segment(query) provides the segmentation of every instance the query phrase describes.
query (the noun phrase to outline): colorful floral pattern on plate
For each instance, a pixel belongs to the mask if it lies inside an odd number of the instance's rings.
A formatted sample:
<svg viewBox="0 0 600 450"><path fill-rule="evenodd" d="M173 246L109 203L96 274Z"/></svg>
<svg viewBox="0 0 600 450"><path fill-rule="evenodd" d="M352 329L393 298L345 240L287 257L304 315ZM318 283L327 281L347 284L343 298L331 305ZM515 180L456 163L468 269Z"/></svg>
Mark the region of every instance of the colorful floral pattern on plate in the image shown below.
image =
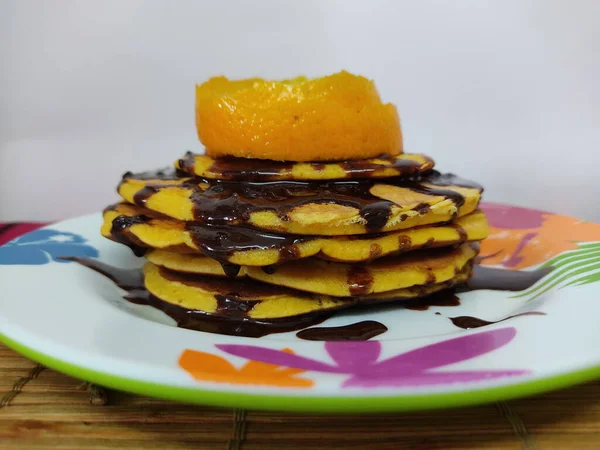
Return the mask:
<svg viewBox="0 0 600 450"><path fill-rule="evenodd" d="M83 257L94 258L99 256L98 250L87 243L87 239L78 234L67 232L63 232L51 229L40 229L19 237L11 241L0 247L0 265L42 265L50 263L52 261L60 263L68 263L71 262L60 257Z"/></svg>
<svg viewBox="0 0 600 450"><path fill-rule="evenodd" d="M579 243L587 242L600 241L600 225L564 216L520 207L483 203L482 208L487 216L490 227L490 236L482 242L480 254L484 265L499 265L512 269L523 269L541 264L566 251L579 249Z"/></svg>
<svg viewBox="0 0 600 450"><path fill-rule="evenodd" d="M226 359L218 355L188 349L183 352L178 361L179 366L196 379L203 381L224 382L237 384L264 385L283 387L307 388L313 386L314 382L308 379L295 377L307 371L306 370L288 367L284 367L280 365L256 361L250 361L238 368ZM281 353L293 355L291 349L282 349Z"/></svg>
<svg viewBox="0 0 600 450"><path fill-rule="evenodd" d="M327 342L323 344L333 363L296 355L289 348L281 351L258 346L226 344L216 346L220 351L250 360L238 370L228 361L218 356L186 349L179 359L179 365L197 379L240 384L260 384L272 386L283 386L310 387L313 383L309 380L292 378L297 374L307 371L338 374L348 377L342 383L343 388L411 387L480 381L525 374L529 371L520 369L467 371L455 370L436 371L441 367L468 360L493 351L504 346L515 338L516 328L507 327L455 338L418 348L383 360L379 359L382 348L381 341L337 342Z"/></svg>

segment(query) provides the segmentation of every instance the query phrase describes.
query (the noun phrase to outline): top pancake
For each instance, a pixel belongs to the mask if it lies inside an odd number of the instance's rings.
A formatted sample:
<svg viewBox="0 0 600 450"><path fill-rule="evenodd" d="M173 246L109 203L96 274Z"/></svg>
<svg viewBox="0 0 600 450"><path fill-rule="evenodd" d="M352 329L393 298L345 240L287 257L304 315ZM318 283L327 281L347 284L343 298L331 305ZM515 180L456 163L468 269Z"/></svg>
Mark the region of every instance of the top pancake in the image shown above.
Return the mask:
<svg viewBox="0 0 600 450"><path fill-rule="evenodd" d="M409 178L396 177L379 180L370 179L319 181L242 182L213 180L197 177L184 177L174 171L137 174L126 173L117 191L126 201L183 221L194 221L214 225L250 225L254 227L283 233L313 235L354 235L406 229L427 224L446 222L474 211L479 203L482 188L473 183L449 174L441 174L435 171Z"/></svg>
<svg viewBox="0 0 600 450"><path fill-rule="evenodd" d="M235 181L281 181L330 180L354 178L383 178L401 176L413 176L431 170L434 166L434 161L425 155L415 154L402 154L392 157L384 155L374 158L363 160L353 160L333 162L292 162L238 158L215 158L205 155L199 155L189 152L175 163L176 168L190 175L213 179Z"/></svg>

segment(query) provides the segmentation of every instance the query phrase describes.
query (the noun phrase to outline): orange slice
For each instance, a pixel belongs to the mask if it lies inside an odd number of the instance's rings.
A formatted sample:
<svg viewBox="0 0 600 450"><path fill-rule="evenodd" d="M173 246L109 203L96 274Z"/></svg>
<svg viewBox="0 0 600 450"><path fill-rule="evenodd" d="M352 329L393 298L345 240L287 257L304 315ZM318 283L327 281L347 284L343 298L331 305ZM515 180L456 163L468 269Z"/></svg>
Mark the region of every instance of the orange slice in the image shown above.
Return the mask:
<svg viewBox="0 0 600 450"><path fill-rule="evenodd" d="M287 161L328 161L371 158L383 154L392 156L402 153L402 138L398 113L394 104L383 104L372 80L343 71L336 74L311 80L304 77L281 81L269 81L257 78L237 81L231 81L224 77L216 77L196 87L196 122L199 139L205 145L207 154L214 157L229 156Z"/></svg>

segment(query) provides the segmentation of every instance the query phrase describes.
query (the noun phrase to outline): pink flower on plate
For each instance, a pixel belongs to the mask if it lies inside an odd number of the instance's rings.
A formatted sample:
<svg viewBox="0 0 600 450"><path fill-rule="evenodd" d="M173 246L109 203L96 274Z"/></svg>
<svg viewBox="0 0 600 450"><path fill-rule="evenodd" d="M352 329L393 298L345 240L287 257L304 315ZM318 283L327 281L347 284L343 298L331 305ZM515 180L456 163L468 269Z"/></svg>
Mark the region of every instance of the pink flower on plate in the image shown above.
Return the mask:
<svg viewBox="0 0 600 450"><path fill-rule="evenodd" d="M286 367L326 373L345 374L351 376L343 382L343 387L375 387L428 386L489 380L502 377L523 375L530 372L526 370L452 370L439 371L435 369L455 363L471 359L490 352L505 345L516 336L516 328L508 327L451 339L422 347L380 361L381 341L334 341L325 343L325 348L333 361L333 364L286 352L257 346L228 344L216 345L219 349L229 354L255 361Z"/></svg>

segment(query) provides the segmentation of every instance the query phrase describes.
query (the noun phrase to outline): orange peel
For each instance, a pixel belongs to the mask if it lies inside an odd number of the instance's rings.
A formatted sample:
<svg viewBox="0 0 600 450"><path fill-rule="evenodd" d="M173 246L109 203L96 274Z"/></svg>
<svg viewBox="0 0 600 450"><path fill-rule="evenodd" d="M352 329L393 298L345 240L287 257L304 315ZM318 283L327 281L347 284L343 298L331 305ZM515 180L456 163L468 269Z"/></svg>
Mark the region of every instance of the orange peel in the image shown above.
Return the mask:
<svg viewBox="0 0 600 450"><path fill-rule="evenodd" d="M280 81L269 81L257 78L233 81L223 77L215 77L196 87L196 123L199 138L206 148L206 153L213 157L229 156L286 161L329 161L372 158L382 154L393 156L402 153L402 137L399 117L394 104L382 102L373 81L343 71L332 75L310 80L304 77Z"/></svg>

